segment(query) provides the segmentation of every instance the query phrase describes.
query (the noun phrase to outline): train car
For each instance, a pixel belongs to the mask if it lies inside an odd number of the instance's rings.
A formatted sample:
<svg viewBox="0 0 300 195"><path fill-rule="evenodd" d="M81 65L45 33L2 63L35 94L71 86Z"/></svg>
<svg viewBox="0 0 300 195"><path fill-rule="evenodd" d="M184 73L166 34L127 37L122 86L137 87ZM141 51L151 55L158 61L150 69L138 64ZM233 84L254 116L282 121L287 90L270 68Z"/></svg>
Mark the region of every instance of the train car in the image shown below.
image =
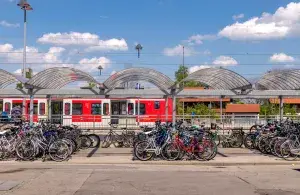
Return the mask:
<svg viewBox="0 0 300 195"><path fill-rule="evenodd" d="M171 121L172 109L172 101L170 98L168 101L168 117L166 118L165 109L166 103L165 99L97 99L63 99L63 124L66 125L73 124L78 125L82 127L89 127L94 128L101 127L105 127L109 126L109 123L113 124L117 124L122 127L123 126L153 125L156 120L167 121L165 120ZM138 113L138 106L140 111Z"/></svg>
<svg viewBox="0 0 300 195"><path fill-rule="evenodd" d="M158 120L165 122L166 120L171 121L172 109L172 99L168 99L168 103L167 118L166 115L166 99L78 99L71 98L67 99L59 99L51 98L51 113L48 113L48 108L47 99L37 98L34 101L34 107L33 114L34 122L37 122L42 119L46 119L50 118L52 122L65 125L70 125L72 124L77 125L83 128L91 128L108 127L110 123L113 124L118 124L118 126L123 127L143 125L154 125L154 122ZM11 109L15 106L22 105L24 99L20 98L6 98L2 100L2 110L9 114L11 113ZM25 110L25 118L29 120L30 99L26 99Z"/></svg>
<svg viewBox="0 0 300 195"><path fill-rule="evenodd" d="M34 122L38 122L39 120L46 119L48 118L47 101L47 99L42 99L37 98L39 99L34 99L33 112L33 120ZM11 110L16 106L18 106L22 107L23 103L23 98L6 98L2 100L2 112L6 112L9 116L11 114ZM30 108L30 101L27 97L27 99L25 99L26 104L25 105L25 114L23 114L26 120L29 120Z"/></svg>

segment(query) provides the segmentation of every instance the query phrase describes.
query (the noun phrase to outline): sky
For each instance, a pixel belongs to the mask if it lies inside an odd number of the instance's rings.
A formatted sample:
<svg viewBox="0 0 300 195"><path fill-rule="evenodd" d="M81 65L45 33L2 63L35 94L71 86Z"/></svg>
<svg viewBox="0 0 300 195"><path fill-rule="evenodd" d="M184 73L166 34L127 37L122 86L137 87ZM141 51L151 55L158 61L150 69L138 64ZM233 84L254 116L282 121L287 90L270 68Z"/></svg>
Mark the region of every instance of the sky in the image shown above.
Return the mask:
<svg viewBox="0 0 300 195"><path fill-rule="evenodd" d="M249 1L233 0L130 0L123 1L119 0L29 0L33 10L27 13L27 66L38 72L46 68L67 66L83 70L95 77L98 81L102 82L115 72L130 67L145 67L155 69L174 79L174 73L183 62L183 46L185 52L184 63L191 72L208 67L223 67L235 71L250 80L258 78L268 71L275 69L298 68L300 64L300 53L299 49L300 37L300 2L285 0L253 0ZM0 68L20 75L22 64L23 38L23 12L17 6L16 0L0 0ZM139 59L134 46L139 43L143 46ZM101 77L97 68L100 64L104 68Z"/></svg>

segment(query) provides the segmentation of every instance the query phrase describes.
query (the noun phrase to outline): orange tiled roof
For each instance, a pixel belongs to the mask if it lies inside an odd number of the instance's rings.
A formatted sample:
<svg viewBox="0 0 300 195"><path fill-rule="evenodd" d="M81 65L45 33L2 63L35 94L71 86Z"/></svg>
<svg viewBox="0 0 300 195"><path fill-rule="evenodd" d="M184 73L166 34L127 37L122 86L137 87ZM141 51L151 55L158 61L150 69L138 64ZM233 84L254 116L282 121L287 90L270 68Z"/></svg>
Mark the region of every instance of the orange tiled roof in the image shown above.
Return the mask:
<svg viewBox="0 0 300 195"><path fill-rule="evenodd" d="M258 104L227 104L226 107L226 113L259 113L260 111L260 105Z"/></svg>
<svg viewBox="0 0 300 195"><path fill-rule="evenodd" d="M300 104L300 98L283 98L283 103L288 104ZM274 99L269 99L269 101L270 103L279 104L279 99L277 98L272 98Z"/></svg>
<svg viewBox="0 0 300 195"><path fill-rule="evenodd" d="M180 97L179 102L220 102L220 98L181 98ZM229 98L225 98L221 100L224 102L230 102L230 99Z"/></svg>

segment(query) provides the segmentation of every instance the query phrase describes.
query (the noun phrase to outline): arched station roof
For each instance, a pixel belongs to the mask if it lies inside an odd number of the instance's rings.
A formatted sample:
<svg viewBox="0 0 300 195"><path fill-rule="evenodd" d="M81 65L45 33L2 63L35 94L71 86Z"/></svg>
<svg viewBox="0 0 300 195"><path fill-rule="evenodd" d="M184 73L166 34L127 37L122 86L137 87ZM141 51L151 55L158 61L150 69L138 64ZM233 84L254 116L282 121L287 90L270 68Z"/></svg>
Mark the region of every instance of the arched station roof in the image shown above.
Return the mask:
<svg viewBox="0 0 300 195"><path fill-rule="evenodd" d="M167 76L155 70L147 68L130 68L118 72L109 77L104 83L103 83L106 88L111 90L114 89L121 84L132 81L146 81L154 85L164 92L167 93L172 86L174 85L174 81L173 81Z"/></svg>
<svg viewBox="0 0 300 195"><path fill-rule="evenodd" d="M291 70L288 70L272 71L265 74L256 84L256 88L262 90L299 90L300 88L300 69L295 69Z"/></svg>
<svg viewBox="0 0 300 195"><path fill-rule="evenodd" d="M0 88L4 88L11 84L18 82L24 83L28 80L20 76L16 75L13 74L6 71L2 69L0 69Z"/></svg>
<svg viewBox="0 0 300 195"><path fill-rule="evenodd" d="M196 81L209 86L213 88L213 89L224 90L246 89L248 89L252 88L252 84L246 79L240 75L230 70L221 68L204 68L206 69L201 69L189 75L188 77L181 81L181 82L190 81Z"/></svg>
<svg viewBox="0 0 300 195"><path fill-rule="evenodd" d="M40 72L32 77L26 84L39 88L44 89L59 89L72 82L79 81L84 81L97 83L97 81L90 75L89 74L77 69L66 67L56 67L54 68L50 68Z"/></svg>

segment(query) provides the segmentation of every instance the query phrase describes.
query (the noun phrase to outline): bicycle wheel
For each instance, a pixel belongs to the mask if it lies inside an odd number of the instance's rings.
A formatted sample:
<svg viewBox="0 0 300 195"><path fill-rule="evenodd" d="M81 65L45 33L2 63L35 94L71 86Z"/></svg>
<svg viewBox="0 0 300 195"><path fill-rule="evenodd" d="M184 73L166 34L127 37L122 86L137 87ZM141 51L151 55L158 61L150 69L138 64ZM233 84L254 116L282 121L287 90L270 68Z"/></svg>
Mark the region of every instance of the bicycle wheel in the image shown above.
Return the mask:
<svg viewBox="0 0 300 195"><path fill-rule="evenodd" d="M110 147L110 146L112 142L112 136L110 135L106 135L104 138L104 139L101 146L102 148L106 148Z"/></svg>
<svg viewBox="0 0 300 195"><path fill-rule="evenodd" d="M242 147L243 143L243 136L240 134L231 134L229 138L230 140L229 145L230 143L230 147L234 148L238 148Z"/></svg>
<svg viewBox="0 0 300 195"><path fill-rule="evenodd" d="M291 147L292 143L289 141L284 142L281 146L281 155L285 160L289 161L293 161L297 159L298 155L292 153L291 150L292 148Z"/></svg>
<svg viewBox="0 0 300 195"><path fill-rule="evenodd" d="M140 142L135 145L135 150L134 148L135 154L135 155L139 160L143 161L147 161L153 158L154 154L154 150L153 153L152 151L148 151L148 149L150 149L155 150L153 149L148 141L143 141L141 142Z"/></svg>
<svg viewBox="0 0 300 195"><path fill-rule="evenodd" d="M35 156L35 146L32 140L26 139L22 140L20 140L20 141L16 143L16 147L15 148L17 156L22 160L29 161L27 160L32 160Z"/></svg>
<svg viewBox="0 0 300 195"><path fill-rule="evenodd" d="M170 143L166 145L162 150L162 154L161 154L163 158L167 160L172 161L179 159L180 155L181 155L181 151L179 146L178 145L173 143Z"/></svg>
<svg viewBox="0 0 300 195"><path fill-rule="evenodd" d="M246 135L246 136L244 140L244 146L248 149L254 149L255 147L255 135L253 134L250 134Z"/></svg>
<svg viewBox="0 0 300 195"><path fill-rule="evenodd" d="M65 141L61 140L57 140L55 141L49 145L48 152L49 155L52 160L57 162L61 162L67 160L69 156L70 150L68 146Z"/></svg>
<svg viewBox="0 0 300 195"><path fill-rule="evenodd" d="M93 148L99 147L100 145L100 137L98 135L94 134L89 134L88 136L92 141L92 143L90 147Z"/></svg>
<svg viewBox="0 0 300 195"><path fill-rule="evenodd" d="M91 144L92 144L92 140L86 135L81 135L80 138L80 149L86 149L90 148Z"/></svg>
<svg viewBox="0 0 300 195"><path fill-rule="evenodd" d="M282 158L281 151L281 145L286 141L286 137L285 139L278 140L275 144L274 147L274 151L276 156Z"/></svg>
<svg viewBox="0 0 300 195"><path fill-rule="evenodd" d="M64 138L64 139L61 140L66 143L69 149L69 157L73 152L74 148L72 147L74 147L72 143L69 139Z"/></svg>

